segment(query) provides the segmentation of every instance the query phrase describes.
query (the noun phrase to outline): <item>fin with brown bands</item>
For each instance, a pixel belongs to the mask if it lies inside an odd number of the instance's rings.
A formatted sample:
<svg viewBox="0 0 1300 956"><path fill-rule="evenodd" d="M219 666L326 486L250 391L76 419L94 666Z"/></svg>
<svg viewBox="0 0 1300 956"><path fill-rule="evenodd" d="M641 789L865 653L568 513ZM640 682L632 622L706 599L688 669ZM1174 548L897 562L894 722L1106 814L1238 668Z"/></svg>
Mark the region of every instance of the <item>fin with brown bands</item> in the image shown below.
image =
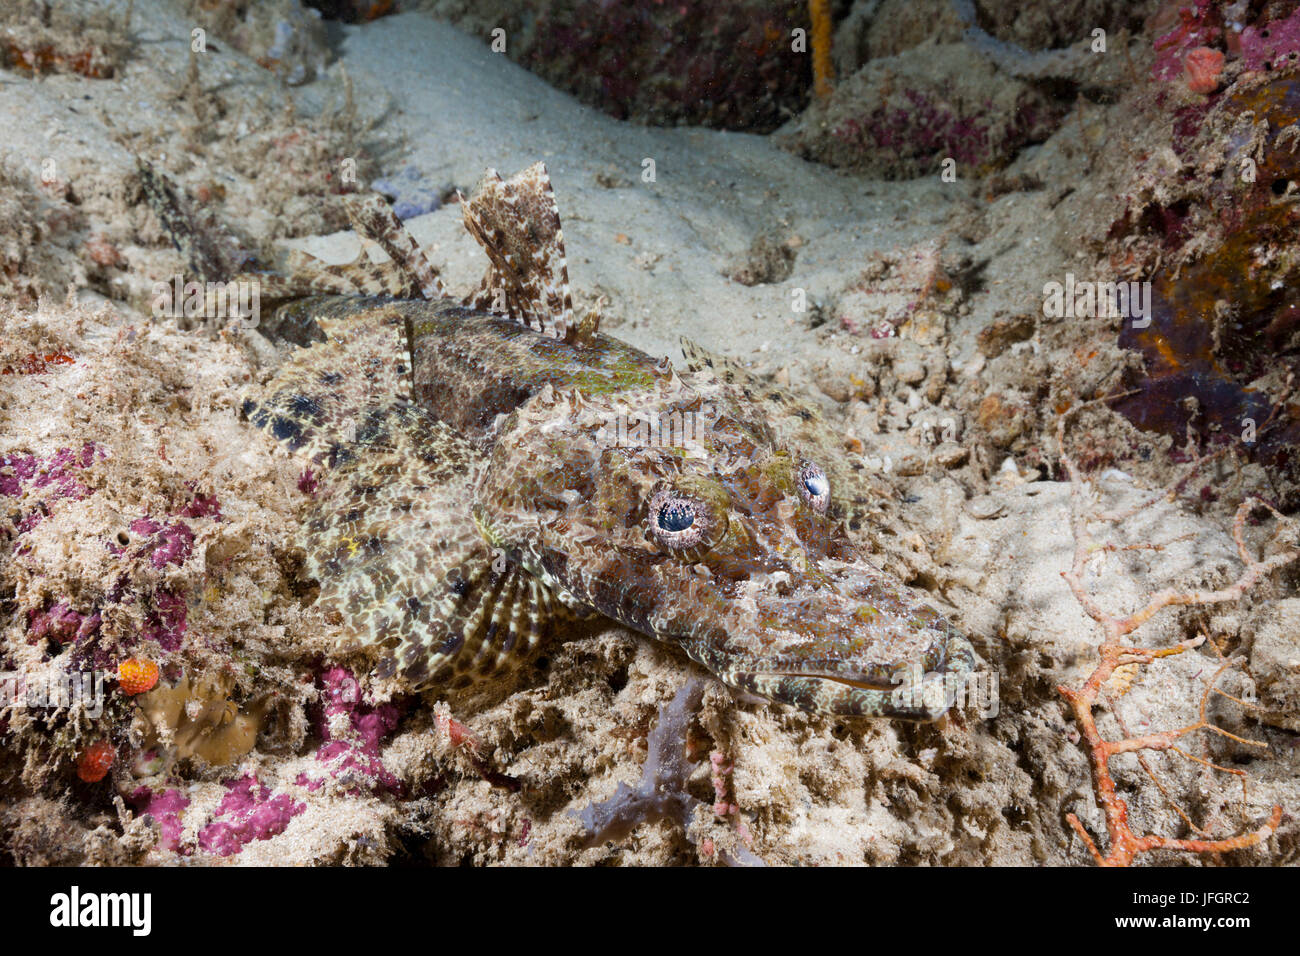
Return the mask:
<svg viewBox="0 0 1300 956"><path fill-rule="evenodd" d="M490 168L469 199L462 199L464 225L490 258L491 265L478 291L466 299L464 303L479 309L502 312L532 328L567 341L575 329L571 293L558 207L545 165L540 161L506 180Z"/></svg>

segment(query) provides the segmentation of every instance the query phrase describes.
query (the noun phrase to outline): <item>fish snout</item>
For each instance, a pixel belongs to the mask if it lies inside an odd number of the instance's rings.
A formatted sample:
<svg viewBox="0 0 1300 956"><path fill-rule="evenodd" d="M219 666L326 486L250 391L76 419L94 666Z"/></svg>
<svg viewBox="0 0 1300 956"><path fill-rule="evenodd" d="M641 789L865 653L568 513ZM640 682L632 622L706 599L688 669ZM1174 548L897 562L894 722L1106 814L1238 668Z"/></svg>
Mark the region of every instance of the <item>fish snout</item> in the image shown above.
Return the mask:
<svg viewBox="0 0 1300 956"><path fill-rule="evenodd" d="M971 643L916 592L870 566L854 564L783 581L743 600L741 617L728 628L733 662L722 676L732 685L808 711L845 716L883 716L924 721L938 718L953 705L977 662Z"/></svg>

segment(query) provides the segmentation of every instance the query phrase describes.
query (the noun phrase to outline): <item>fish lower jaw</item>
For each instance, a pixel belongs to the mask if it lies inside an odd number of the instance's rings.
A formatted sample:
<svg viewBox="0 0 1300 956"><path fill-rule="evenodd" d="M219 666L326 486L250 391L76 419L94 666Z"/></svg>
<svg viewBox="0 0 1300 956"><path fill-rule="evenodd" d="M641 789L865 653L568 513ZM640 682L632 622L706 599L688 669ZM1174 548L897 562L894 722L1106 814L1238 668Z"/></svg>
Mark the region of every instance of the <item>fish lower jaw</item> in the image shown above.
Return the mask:
<svg viewBox="0 0 1300 956"><path fill-rule="evenodd" d="M777 672L770 676L777 678L814 678L861 689L866 690L890 693L899 686L899 682L893 682L863 677L858 677L822 672L792 672Z"/></svg>
<svg viewBox="0 0 1300 956"><path fill-rule="evenodd" d="M893 684L854 675L787 672L734 672L721 676L730 686L776 703L788 705L806 712L836 717L876 717L921 722L930 722L939 719L953 706L957 696L953 681L959 674L938 671L919 676L919 680L908 676Z"/></svg>

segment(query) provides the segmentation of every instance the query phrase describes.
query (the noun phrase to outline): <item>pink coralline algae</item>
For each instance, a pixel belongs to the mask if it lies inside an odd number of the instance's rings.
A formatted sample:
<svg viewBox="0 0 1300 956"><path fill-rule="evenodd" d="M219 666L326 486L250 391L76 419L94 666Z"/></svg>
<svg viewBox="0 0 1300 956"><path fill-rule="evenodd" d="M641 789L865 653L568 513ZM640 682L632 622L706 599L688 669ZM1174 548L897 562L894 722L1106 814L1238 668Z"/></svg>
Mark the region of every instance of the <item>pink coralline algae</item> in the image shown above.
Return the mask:
<svg viewBox="0 0 1300 956"><path fill-rule="evenodd" d="M146 516L132 520L129 526L131 533L146 540L129 557L143 559L156 569L182 565L192 554L195 535L188 522L179 519L165 522ZM143 639L156 641L165 651L176 651L181 645L187 624L187 602L185 596L163 586L146 596L144 607L145 622L140 634ZM219 521L222 517L218 500L215 495L195 494L193 498L179 510L172 513L173 518L209 518ZM125 600L128 579L124 577L109 597L110 604ZM110 544L110 550L119 556L126 555L126 548Z"/></svg>
<svg viewBox="0 0 1300 956"><path fill-rule="evenodd" d="M159 847L186 855L191 852L191 848L182 846L181 837L184 828L181 815L191 802L175 788L171 788L156 792L147 787L139 787L131 795L131 801L138 811L150 815L160 828Z"/></svg>
<svg viewBox="0 0 1300 956"><path fill-rule="evenodd" d="M221 856L230 856L238 853L250 842L268 839L283 832L292 818L305 811L305 803L296 802L287 794L282 793L271 797L271 790L249 774L239 779L228 782L229 788L218 807L213 819L199 833L199 846L205 851Z"/></svg>
<svg viewBox="0 0 1300 956"><path fill-rule="evenodd" d="M351 792L373 791L377 788L400 794L401 784L383 765L379 753L381 740L395 729L399 721L398 709L390 704L371 705L363 703L358 682L347 669L336 667L326 671L321 678L322 712L318 726L323 742L316 754L316 759L329 767L330 777L344 783ZM300 774L297 783L311 790L318 789L323 781Z"/></svg>
<svg viewBox="0 0 1300 956"><path fill-rule="evenodd" d="M178 512L179 516L192 518L209 517L221 521L222 516L218 500L215 495L204 495L196 492L193 499Z"/></svg>
<svg viewBox="0 0 1300 956"><path fill-rule="evenodd" d="M0 455L0 497L20 498L27 492L35 490L42 491L40 504L28 513L14 516L14 526L18 534L25 534L47 516L50 502L61 499L80 500L90 496L91 490L78 478L78 473L90 467L96 459L106 457L105 453L93 443L87 442L80 450L62 448L45 458L19 453Z"/></svg>
<svg viewBox="0 0 1300 956"><path fill-rule="evenodd" d="M89 611L76 611L66 598L40 609L28 611L27 638L33 643L47 638L61 644L80 642L95 635L101 623L101 612L104 606L142 601L144 621L139 634L140 639L155 641L165 651L177 651L181 646L187 625L188 606L185 596L167 587L161 587L142 595L132 590L130 573L123 573L112 590ZM120 558L142 560L158 570L183 564L193 552L194 532L186 522L177 520L163 523L146 516L129 523L131 533L146 539L141 546L129 554L127 548L110 542L109 551ZM220 510L215 496L197 495L175 515L221 519ZM78 483L67 486L67 476L55 469L46 471L46 484L62 482L63 496L85 496L91 493ZM96 650L91 657L97 666L106 666L113 657ZM26 480L35 474L30 464L24 464L21 470L15 469L18 480ZM88 451L71 462L89 461L93 452Z"/></svg>
<svg viewBox="0 0 1300 956"><path fill-rule="evenodd" d="M192 554L194 534L186 522L176 521L164 525L147 516L133 520L128 527L133 534L148 539L129 557L147 560L152 567L160 570L170 565L181 565ZM187 603L183 595L163 586L144 596L144 623L140 633L142 639L155 641L166 651L179 650L187 624ZM124 574L107 597L108 604L128 603L135 599L129 592L130 577ZM120 557L126 555L126 548L110 545L109 550Z"/></svg>
<svg viewBox="0 0 1300 956"><path fill-rule="evenodd" d="M166 589L161 589L153 594L152 607L145 610L145 624L141 633L142 638L155 641L166 651L175 651L180 648L187 625L187 605L185 599Z"/></svg>
<svg viewBox="0 0 1300 956"><path fill-rule="evenodd" d="M86 614L73 609L67 600L57 602L45 609L29 611L27 637L29 644L48 638L59 644L64 644L85 638L95 633L101 622L101 616L97 613Z"/></svg>
<svg viewBox="0 0 1300 956"><path fill-rule="evenodd" d="M181 565L191 553L194 535L189 526L183 522L173 522L163 526L146 516L131 522L129 529L134 534L147 536L151 538L137 554L141 556L148 555L150 562L154 568L161 569L170 564Z"/></svg>
<svg viewBox="0 0 1300 956"><path fill-rule="evenodd" d="M1241 53L1246 67L1251 70L1275 70L1287 65L1296 65L1300 60L1300 7L1286 19L1248 27L1242 31L1240 38Z"/></svg>
<svg viewBox="0 0 1300 956"><path fill-rule="evenodd" d="M1175 80L1184 74L1186 58L1194 49L1215 45L1223 35L1222 19L1214 0L1198 0L1193 4L1180 5L1177 11L1179 23L1174 29L1158 38L1154 45L1157 56L1151 74L1155 79L1168 82Z"/></svg>

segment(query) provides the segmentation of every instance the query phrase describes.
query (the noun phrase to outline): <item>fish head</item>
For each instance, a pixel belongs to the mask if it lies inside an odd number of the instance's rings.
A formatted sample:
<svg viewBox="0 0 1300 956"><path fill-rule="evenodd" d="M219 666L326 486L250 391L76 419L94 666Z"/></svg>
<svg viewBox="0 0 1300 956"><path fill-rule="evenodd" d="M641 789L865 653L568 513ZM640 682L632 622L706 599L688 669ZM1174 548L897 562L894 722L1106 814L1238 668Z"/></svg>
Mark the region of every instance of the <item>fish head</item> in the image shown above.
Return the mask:
<svg viewBox="0 0 1300 956"><path fill-rule="evenodd" d="M976 658L969 642L916 592L872 565L851 540L832 506L833 494L825 465L777 441L758 409L722 395L680 386L612 404L561 391L537 396L517 411L502 430L477 497L476 513L485 532L575 607L591 609L645 634L676 644L730 686L811 712L933 720L950 708L958 683L974 670Z"/></svg>

